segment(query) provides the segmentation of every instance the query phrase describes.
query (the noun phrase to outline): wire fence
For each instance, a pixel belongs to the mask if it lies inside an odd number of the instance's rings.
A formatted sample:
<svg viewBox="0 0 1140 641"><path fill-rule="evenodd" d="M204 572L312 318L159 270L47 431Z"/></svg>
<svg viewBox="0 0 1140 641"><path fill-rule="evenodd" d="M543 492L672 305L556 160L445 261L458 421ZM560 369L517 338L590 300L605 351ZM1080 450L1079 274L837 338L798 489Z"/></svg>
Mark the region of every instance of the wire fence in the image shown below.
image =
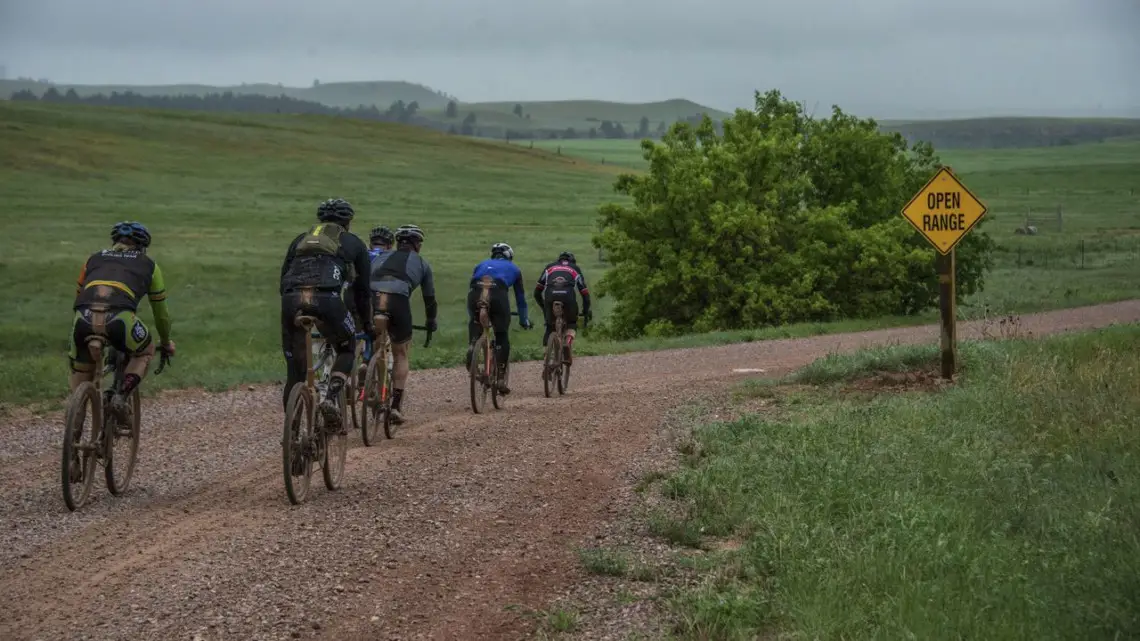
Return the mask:
<svg viewBox="0 0 1140 641"><path fill-rule="evenodd" d="M1090 239L1077 239L1059 242L1055 240L1048 241L1048 245L1036 246L1029 244L1020 244L1018 246L998 245L994 256L996 265L1006 267L1067 270L1076 269L1099 269L1140 262L1140 233L1112 238Z"/></svg>

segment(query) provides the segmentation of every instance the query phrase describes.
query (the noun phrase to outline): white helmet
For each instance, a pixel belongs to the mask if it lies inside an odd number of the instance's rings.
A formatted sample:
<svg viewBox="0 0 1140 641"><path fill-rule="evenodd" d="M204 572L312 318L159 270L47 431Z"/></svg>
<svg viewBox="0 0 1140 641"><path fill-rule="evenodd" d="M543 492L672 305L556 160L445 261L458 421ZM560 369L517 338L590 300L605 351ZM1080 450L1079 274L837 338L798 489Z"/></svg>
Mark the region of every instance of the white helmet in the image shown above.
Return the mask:
<svg viewBox="0 0 1140 641"><path fill-rule="evenodd" d="M513 262L513 250L510 245L503 243L495 243L491 249L491 258L501 257Z"/></svg>

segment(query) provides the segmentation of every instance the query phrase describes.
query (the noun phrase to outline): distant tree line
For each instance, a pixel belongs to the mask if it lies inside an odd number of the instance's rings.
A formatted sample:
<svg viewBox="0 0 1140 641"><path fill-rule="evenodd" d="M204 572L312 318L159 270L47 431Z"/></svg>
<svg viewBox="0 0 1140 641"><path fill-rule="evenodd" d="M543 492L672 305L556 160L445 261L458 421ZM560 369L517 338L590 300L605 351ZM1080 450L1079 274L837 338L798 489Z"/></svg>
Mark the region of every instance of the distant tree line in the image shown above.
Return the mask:
<svg viewBox="0 0 1140 641"><path fill-rule="evenodd" d="M63 93L53 86L41 96L26 88L11 95L12 101L36 101L104 106L220 112L296 114L324 115L417 125L453 134L513 140L597 138L610 139L635 138L660 138L669 128L663 120L653 128L648 117L641 117L638 128L627 130L621 122L588 118L599 125L581 130L571 127L563 129L536 127L510 127L480 124L474 111L461 116L459 104L454 99L449 101L441 119L423 114L418 103L398 100L382 110L373 105L350 108L334 107L281 94L277 96L224 92L201 95L188 94L170 95L144 95L128 91L81 96L72 88ZM699 125L704 114L695 114L680 120L695 126ZM514 113L523 121L529 120L529 114L523 114L522 105L515 105ZM721 122L714 122L717 131L721 131Z"/></svg>

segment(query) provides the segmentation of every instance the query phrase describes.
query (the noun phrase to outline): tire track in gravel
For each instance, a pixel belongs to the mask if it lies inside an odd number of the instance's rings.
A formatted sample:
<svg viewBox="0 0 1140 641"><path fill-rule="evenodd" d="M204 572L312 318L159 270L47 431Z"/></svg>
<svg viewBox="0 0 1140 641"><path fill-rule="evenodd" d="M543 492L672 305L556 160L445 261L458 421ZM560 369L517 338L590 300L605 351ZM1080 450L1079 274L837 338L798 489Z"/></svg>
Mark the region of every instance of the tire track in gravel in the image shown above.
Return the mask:
<svg viewBox="0 0 1140 641"><path fill-rule="evenodd" d="M521 638L533 623L509 605L538 609L580 574L574 551L612 514L614 495L628 461L646 448L666 411L698 394L751 375L732 373L733 368L758 367L775 376L826 354L872 345L937 341L937 327L927 326L853 334L577 359L569 393L564 398L543 398L537 362L512 365L513 393L504 409L476 416L468 408L465 372L457 369L414 372L408 401L413 423L377 447L365 448L352 436L343 488L330 494L319 481L307 504L291 508L284 497L279 462L280 393L270 386L214 394L187 391L144 402L144 431L137 476L126 496L113 500L99 483L100 499L74 514L63 508L58 487L59 416L0 427L0 437L13 444L0 466L0 526L9 544L0 549L0 639L84 639L78 624L94 625L85 636L96 639L254 639ZM1024 328L1036 335L1140 320L1140 300L1022 317ZM977 336L977 324L961 324L960 337Z"/></svg>

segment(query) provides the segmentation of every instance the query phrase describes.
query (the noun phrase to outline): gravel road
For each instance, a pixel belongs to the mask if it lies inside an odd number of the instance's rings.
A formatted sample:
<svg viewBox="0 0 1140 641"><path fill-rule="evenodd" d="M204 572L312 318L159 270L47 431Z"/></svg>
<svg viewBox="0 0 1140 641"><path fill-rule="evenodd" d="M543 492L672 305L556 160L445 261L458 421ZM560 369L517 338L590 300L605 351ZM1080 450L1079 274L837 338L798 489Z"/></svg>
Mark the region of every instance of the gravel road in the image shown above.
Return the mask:
<svg viewBox="0 0 1140 641"><path fill-rule="evenodd" d="M293 508L285 498L280 469L280 395L276 387L257 387L217 394L189 391L166 394L143 403L143 432L138 471L128 494L114 500L97 480L94 501L75 514L63 507L58 480L61 416L6 421L0 428L0 528L5 533L0 555L0 637L3 641L71 639L125 640L412 639L523 638L534 628L524 611L541 607L582 577L574 548L592 541L600 526L618 515L616 497L631 464L647 452L665 412L690 398L756 373L734 373L733 368L761 368L775 376L825 355L872 345L937 341L937 326L577 359L569 393L563 398L543 398L538 363L513 364L513 392L503 410L473 416L468 403L465 373L460 369L413 371L407 404L411 422L392 440L367 449L351 434L344 486L330 494L316 476L308 503ZM1023 327L1038 335L1140 320L1140 300L1022 317ZM977 324L962 324L960 338L977 336Z"/></svg>

